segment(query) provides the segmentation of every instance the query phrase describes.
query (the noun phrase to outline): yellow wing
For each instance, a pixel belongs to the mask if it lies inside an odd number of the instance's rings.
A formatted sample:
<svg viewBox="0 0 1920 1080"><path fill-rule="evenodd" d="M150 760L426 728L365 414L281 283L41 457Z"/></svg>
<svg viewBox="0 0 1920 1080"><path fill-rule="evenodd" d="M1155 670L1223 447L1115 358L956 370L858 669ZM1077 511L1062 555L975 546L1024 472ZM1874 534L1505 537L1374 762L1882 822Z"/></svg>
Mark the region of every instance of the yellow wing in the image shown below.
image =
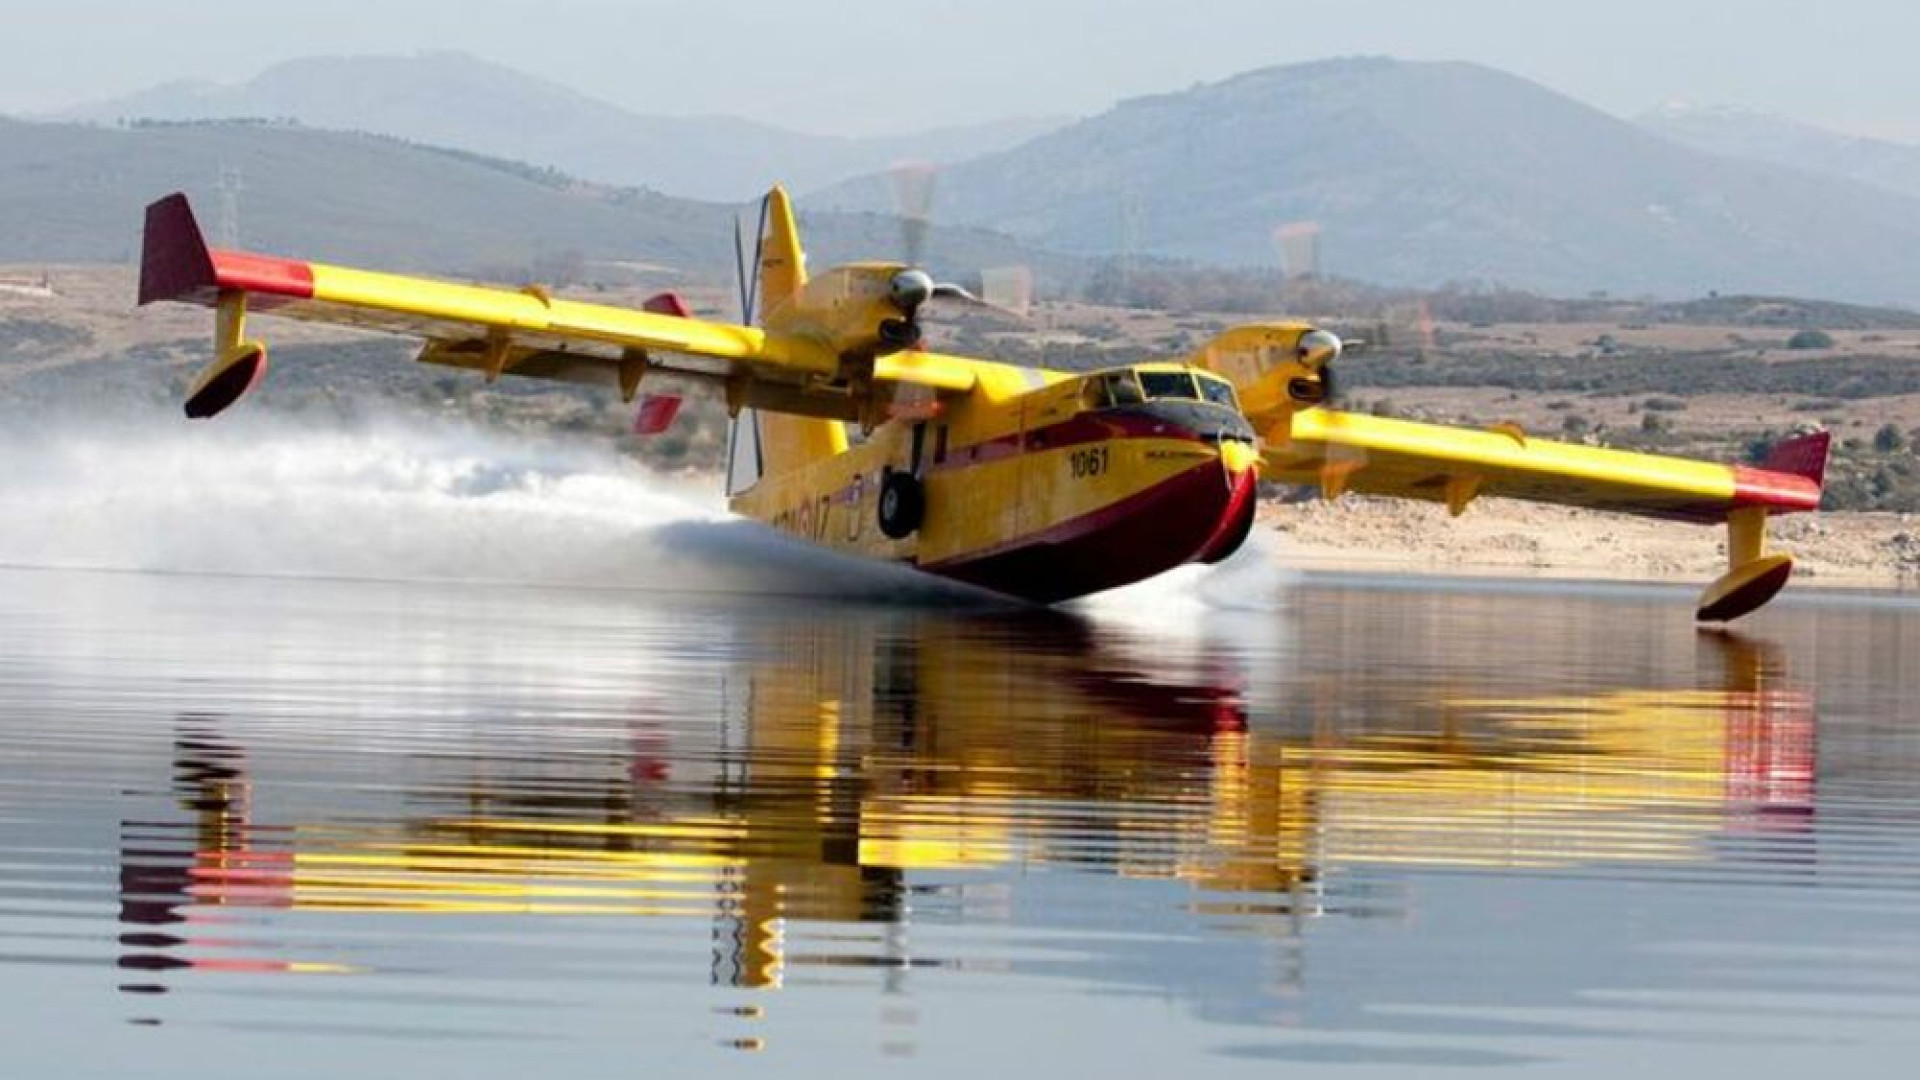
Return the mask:
<svg viewBox="0 0 1920 1080"><path fill-rule="evenodd" d="M1223 332L1188 359L1192 365L1225 376L1234 383L1249 420L1264 439L1264 472L1267 480L1315 486L1329 499L1348 491L1445 503L1456 516L1484 494L1697 523L1726 523L1729 570L1702 595L1698 618L1712 623L1734 619L1765 604L1788 581L1794 563L1788 554L1767 552L1766 523L1770 514L1814 511L1820 504L1831 436L1823 431L1778 444L1758 469L1534 439L1514 424L1479 430L1346 413L1322 407L1329 390L1327 368L1343 351L1339 338L1301 322L1244 325Z"/></svg>
<svg viewBox="0 0 1920 1080"><path fill-rule="evenodd" d="M1708 623L1735 619L1764 605L1788 580L1794 563L1789 555L1767 552L1765 526L1769 514L1811 511L1819 506L1831 435L1823 431L1781 443L1759 469L1531 439L1512 425L1481 431L1310 408L1283 414L1267 427L1266 470L1269 479L1319 486L1329 498L1347 491L1445 502L1456 516L1480 495L1494 495L1637 515L1728 526L1728 572L1710 585L1700 600L1698 618Z"/></svg>
<svg viewBox="0 0 1920 1080"><path fill-rule="evenodd" d="M655 372L730 382L736 406L747 388L772 388L778 403L752 403L799 413L840 416L851 409L846 388L827 389L840 375L840 356L814 339L766 334L761 329L693 318L668 297L639 310L558 299L536 286L510 291L208 248L185 196L174 195L153 204L147 212L139 302L180 301L218 308L220 314L216 360L189 395L189 415L213 416L251 388L265 368L265 346L245 338L244 317L249 311L425 338L421 361L478 369L492 379L504 374L619 386L630 400L645 375ZM972 387L975 375L964 363L945 358L895 356L875 361L874 381L913 383L946 392Z"/></svg>
<svg viewBox="0 0 1920 1080"><path fill-rule="evenodd" d="M1644 516L1717 523L1742 507L1759 507L1777 513L1815 510L1819 504L1827 438L1824 432L1808 441L1784 444L1769 468L1750 468L1535 439L1509 424L1489 430L1465 429L1314 408L1300 411L1267 431L1266 467L1268 479L1319 486L1331 496L1345 491L1446 502L1457 515L1478 496L1493 495Z"/></svg>
<svg viewBox="0 0 1920 1080"><path fill-rule="evenodd" d="M1340 339L1304 323L1282 322L1234 327L1215 337L1188 359L1191 365L1223 375L1235 384L1243 410L1266 442L1265 473L1269 480L1318 486L1331 498L1347 491L1444 502L1457 514L1480 495L1493 495L1645 516L1709 523L1726 521L1742 509L1784 513L1818 509L1829 443L1826 433L1783 443L1759 469L1534 439L1512 424L1480 430L1383 418L1325 409L1330 365L1342 354Z"/></svg>

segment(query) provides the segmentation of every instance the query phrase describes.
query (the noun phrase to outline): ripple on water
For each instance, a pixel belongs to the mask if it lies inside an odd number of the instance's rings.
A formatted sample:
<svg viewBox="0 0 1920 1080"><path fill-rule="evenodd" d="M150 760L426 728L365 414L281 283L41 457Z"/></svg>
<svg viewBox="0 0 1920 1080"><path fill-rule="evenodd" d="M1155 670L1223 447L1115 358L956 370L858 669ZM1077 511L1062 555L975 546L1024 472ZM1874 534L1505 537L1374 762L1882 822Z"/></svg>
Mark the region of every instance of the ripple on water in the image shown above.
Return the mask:
<svg viewBox="0 0 1920 1080"><path fill-rule="evenodd" d="M518 588L0 571L0 832L0 1034L59 1031L60 1040L15 1039L28 1069L185 1074L206 1056L296 1047L266 1071L403 1070L433 1058L478 1075L525 1071L563 1047L585 1076L663 1060L715 1071L740 1050L863 1073L890 1063L1248 1072L1290 1062L1368 1073L1569 1062L1688 1061L1704 1046L1768 1072L1817 1047L1834 1068L1884 1052L1915 1019L1920 822L1912 666L1876 643L1920 633L1920 615L1802 604L1768 616L1749 637L1696 635L1663 597L1390 590L1292 582L1282 605L1157 629L1159 599L1045 615Z"/></svg>

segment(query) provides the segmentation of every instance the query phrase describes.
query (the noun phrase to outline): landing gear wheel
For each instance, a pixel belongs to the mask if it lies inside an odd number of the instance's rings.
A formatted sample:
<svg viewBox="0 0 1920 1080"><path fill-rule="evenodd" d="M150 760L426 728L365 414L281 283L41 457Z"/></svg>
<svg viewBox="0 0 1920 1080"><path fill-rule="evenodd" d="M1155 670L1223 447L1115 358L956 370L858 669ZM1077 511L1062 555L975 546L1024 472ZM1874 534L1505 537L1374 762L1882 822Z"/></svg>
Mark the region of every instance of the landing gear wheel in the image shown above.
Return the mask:
<svg viewBox="0 0 1920 1080"><path fill-rule="evenodd" d="M888 472L883 481L878 502L878 518L881 532L890 539L899 540L912 535L922 524L925 508L924 490L920 480L908 472Z"/></svg>

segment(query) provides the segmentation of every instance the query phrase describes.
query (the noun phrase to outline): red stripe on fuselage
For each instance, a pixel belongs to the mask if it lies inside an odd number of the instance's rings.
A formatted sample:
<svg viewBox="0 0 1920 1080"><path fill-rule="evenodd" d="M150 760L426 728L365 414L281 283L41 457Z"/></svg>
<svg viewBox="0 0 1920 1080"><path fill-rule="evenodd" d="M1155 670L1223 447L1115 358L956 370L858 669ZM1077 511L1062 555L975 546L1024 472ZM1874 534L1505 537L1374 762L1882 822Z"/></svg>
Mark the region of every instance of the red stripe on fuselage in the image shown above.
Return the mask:
<svg viewBox="0 0 1920 1080"><path fill-rule="evenodd" d="M1809 478L1792 474L1740 466L1734 468L1735 507L1762 507L1784 513L1815 511L1819 508L1822 495L1821 485Z"/></svg>
<svg viewBox="0 0 1920 1080"><path fill-rule="evenodd" d="M1147 417L1121 414L1084 413L1064 421L951 449L945 461L930 464L926 471L935 472L953 470L1012 458L1026 452L1061 449L1117 438L1159 438L1198 442L1203 441L1191 431Z"/></svg>
<svg viewBox="0 0 1920 1080"><path fill-rule="evenodd" d="M315 282L311 265L304 262L247 253L215 250L211 252L217 287L224 291L243 291L255 294L301 300L310 300L315 298Z"/></svg>

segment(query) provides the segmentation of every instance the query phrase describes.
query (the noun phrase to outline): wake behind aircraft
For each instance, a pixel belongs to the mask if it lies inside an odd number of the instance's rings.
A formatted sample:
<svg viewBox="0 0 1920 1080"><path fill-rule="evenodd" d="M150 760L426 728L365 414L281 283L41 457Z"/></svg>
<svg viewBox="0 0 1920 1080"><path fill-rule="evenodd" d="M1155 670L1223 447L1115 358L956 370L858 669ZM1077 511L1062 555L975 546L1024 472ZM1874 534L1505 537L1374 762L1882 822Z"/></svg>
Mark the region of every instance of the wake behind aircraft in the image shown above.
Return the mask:
<svg viewBox="0 0 1920 1080"><path fill-rule="evenodd" d="M809 276L791 202L778 187L765 198L751 295L757 293L758 326L699 319L671 292L634 309L561 300L542 287L487 288L209 248L183 194L148 207L139 302L187 301L216 309L214 359L192 385L184 409L194 419L217 415L256 387L267 370L267 346L247 335L247 315L256 313L391 332L423 340L418 360L482 373L614 386L628 402L661 379L716 388L733 418L726 485L734 512L832 549L903 564L1032 603L1052 604L1137 582L1189 562L1216 563L1240 548L1253 527L1260 480L1317 487L1330 500L1350 492L1442 502L1457 516L1480 496L1493 495L1728 527L1729 570L1702 595L1697 616L1708 623L1737 619L1770 601L1791 576L1792 556L1766 550L1769 515L1817 510L1830 442L1825 432L1784 441L1758 469L1533 439L1514 424L1477 430L1380 418L1330 408L1329 379L1344 346L1336 335L1302 322L1238 326L1186 358L1083 374L940 354L922 348L922 312L937 301L973 299L916 267L887 261L847 265ZM641 427L670 423L674 397L642 402Z"/></svg>

